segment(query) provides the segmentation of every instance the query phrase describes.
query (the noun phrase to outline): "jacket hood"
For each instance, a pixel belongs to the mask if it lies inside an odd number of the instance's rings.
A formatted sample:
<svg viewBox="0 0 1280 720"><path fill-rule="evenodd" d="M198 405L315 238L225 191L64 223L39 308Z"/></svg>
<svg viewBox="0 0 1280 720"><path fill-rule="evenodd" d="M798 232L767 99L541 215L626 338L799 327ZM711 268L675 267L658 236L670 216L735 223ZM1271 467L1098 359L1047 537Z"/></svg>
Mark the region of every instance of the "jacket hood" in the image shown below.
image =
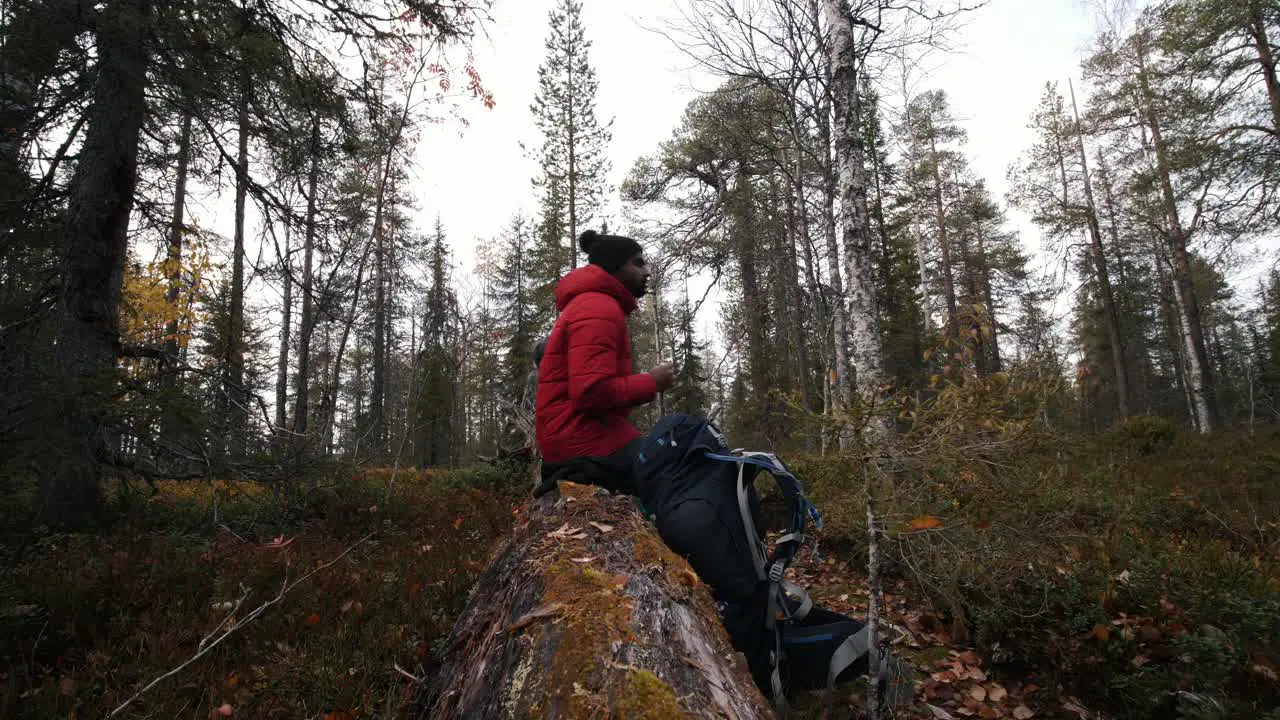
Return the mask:
<svg viewBox="0 0 1280 720"><path fill-rule="evenodd" d="M571 271L558 282L556 289L556 302L558 311L562 311L578 295L591 292L604 293L616 299L626 314L630 314L637 306L637 300L619 280L599 266L593 264L589 264Z"/></svg>

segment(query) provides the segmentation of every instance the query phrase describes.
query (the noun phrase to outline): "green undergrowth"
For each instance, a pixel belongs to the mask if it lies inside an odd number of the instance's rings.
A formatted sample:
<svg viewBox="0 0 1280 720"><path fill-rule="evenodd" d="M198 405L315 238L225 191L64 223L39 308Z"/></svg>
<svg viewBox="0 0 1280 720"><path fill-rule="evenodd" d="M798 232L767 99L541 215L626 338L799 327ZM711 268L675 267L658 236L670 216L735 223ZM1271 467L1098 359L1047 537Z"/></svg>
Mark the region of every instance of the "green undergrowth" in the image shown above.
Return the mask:
<svg viewBox="0 0 1280 720"><path fill-rule="evenodd" d="M265 488L249 483L217 483L216 497L209 483L160 483L158 495L113 493L105 529L93 535L56 534L20 524L25 494L19 489L4 500L5 525L0 567L0 717L102 718L154 679L189 660L218 629L245 624L183 670L157 684L121 715L127 717L200 717L309 718L393 717L411 698L415 677L427 676L433 662L431 643L450 628L497 537L509 526L520 472L488 468L454 472L398 471L393 494L386 494L391 470L363 471L321 483L304 498L283 503ZM283 584L316 571L253 619L253 611L278 596Z"/></svg>
<svg viewBox="0 0 1280 720"><path fill-rule="evenodd" d="M887 534L884 557L890 574L906 578L948 624L954 642L973 642L1004 669L1052 687L1059 682L1117 718L1152 718L1153 708L1169 707L1168 717L1266 717L1280 705L1280 488L1280 431L1202 436L1178 432L1162 419L1137 418L1102 436L1084 438L1023 427L1015 433L972 433L934 444L903 461L878 487ZM861 464L855 459L800 457L787 459L826 518L821 542L856 561L866 557L866 485ZM1226 712L1166 705L1179 690L1216 698Z"/></svg>

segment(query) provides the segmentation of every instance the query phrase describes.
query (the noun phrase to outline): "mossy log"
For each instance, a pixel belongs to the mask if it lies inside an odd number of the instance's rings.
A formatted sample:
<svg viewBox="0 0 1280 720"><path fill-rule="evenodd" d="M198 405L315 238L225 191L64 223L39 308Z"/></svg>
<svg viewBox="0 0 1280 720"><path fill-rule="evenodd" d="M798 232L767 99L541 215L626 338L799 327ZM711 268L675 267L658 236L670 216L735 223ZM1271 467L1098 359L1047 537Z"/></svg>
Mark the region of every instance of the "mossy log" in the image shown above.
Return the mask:
<svg viewBox="0 0 1280 720"><path fill-rule="evenodd" d="M475 586L466 607L440 648L440 666L414 703L417 718L629 718L718 717L746 719L773 717L772 709L752 681L743 656L733 650L707 589L684 560L670 551L636 509L633 500L587 486L561 482L560 489L537 500L499 547Z"/></svg>

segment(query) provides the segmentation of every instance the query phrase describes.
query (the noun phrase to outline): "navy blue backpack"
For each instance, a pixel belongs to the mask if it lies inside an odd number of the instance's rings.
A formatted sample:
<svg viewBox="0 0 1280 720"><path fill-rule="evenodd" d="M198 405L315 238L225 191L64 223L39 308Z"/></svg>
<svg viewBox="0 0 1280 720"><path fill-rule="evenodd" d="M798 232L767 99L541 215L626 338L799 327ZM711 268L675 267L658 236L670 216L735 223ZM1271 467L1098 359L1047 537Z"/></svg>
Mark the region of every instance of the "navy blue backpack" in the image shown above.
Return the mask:
<svg viewBox="0 0 1280 720"><path fill-rule="evenodd" d="M635 458L634 472L640 501L667 546L684 557L710 587L735 648L745 654L757 686L780 707L786 708L786 692L827 687L867 672L867 632L863 625L850 617L814 606L804 589L786 580L786 572L806 537L808 522L821 529L822 517L807 498L799 481L774 454L731 450L722 432L708 419L678 413L662 418L641 444ZM789 522L771 552L767 548L762 509L754 481L762 471L772 476L789 511Z"/></svg>

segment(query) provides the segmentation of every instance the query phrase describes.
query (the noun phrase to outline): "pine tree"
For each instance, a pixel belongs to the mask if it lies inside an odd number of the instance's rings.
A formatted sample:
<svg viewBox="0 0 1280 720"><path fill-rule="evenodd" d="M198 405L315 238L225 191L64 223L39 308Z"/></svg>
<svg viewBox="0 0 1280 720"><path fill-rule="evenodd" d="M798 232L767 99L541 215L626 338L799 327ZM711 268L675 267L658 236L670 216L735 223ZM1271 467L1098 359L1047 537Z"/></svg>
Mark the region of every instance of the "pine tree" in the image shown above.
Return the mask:
<svg viewBox="0 0 1280 720"><path fill-rule="evenodd" d="M501 328L504 339L502 370L502 397L510 402L519 404L523 395L528 374L532 366L532 358L542 315L535 303L533 260L533 223L523 216L515 216L501 236L492 270L491 290L494 304L494 315Z"/></svg>
<svg viewBox="0 0 1280 720"><path fill-rule="evenodd" d="M568 269L577 265L576 237L597 217L606 192L605 176L609 169L607 156L611 122L601 124L596 116L597 79L587 56L592 43L587 39L581 16L582 2L573 0L560 0L550 14L545 60L538 70L538 91L531 109L542 136L542 143L536 154L541 166L534 183L541 193L542 215L539 241L542 264L542 285L551 284Z"/></svg>
<svg viewBox="0 0 1280 720"><path fill-rule="evenodd" d="M709 378L703 359L706 346L695 337L694 319L686 285L682 301L677 309L675 321L672 325L677 337L676 356L674 360L678 369L677 383L667 394L667 413L680 412L703 417L710 408L711 400L707 385Z"/></svg>

